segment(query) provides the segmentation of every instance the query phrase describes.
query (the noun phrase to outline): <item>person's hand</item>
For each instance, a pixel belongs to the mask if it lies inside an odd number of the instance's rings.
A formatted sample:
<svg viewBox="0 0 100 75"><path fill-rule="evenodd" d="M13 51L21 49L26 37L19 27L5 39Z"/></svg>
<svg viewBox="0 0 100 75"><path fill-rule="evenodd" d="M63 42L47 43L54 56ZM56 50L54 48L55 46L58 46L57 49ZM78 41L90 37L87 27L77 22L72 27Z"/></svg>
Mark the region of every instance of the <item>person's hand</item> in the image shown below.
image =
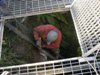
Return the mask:
<svg viewBox="0 0 100 75"><path fill-rule="evenodd" d="M36 43L39 49L43 48L41 46L41 39L40 37Z"/></svg>

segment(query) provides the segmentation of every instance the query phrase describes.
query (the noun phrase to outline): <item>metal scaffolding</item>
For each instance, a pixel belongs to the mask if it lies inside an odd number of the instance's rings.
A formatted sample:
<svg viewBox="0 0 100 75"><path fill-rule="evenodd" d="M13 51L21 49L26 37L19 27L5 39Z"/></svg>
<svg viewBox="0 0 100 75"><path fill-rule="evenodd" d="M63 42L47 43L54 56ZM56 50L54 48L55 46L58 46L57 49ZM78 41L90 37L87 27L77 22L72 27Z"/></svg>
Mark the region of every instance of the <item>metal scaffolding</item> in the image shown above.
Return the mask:
<svg viewBox="0 0 100 75"><path fill-rule="evenodd" d="M7 71L11 74L9 75L52 75L61 74L66 75L64 74L71 75L95 75L95 72L94 71L87 62L87 61L82 58L78 57L76 58L65 59L53 61L44 62L32 64L28 64L15 66L5 67L0 68L0 75L3 71ZM93 63L94 57L90 57L86 59L90 62L91 62L92 65ZM100 62L96 63L97 68L96 66L96 68L98 71L99 73L100 71Z"/></svg>
<svg viewBox="0 0 100 75"><path fill-rule="evenodd" d="M4 19L18 18L21 17L29 16L43 14L55 12L68 11L69 9L68 7L66 10L65 6L68 5L70 5L71 4L73 0L7 0L7 3L8 9L10 13L10 14L4 17Z"/></svg>
<svg viewBox="0 0 100 75"><path fill-rule="evenodd" d="M1 60L2 48L3 37L4 27L4 21L0 21L0 58Z"/></svg>
<svg viewBox="0 0 100 75"><path fill-rule="evenodd" d="M100 1L98 0L76 0L71 8L72 15L75 26L79 41L82 51L83 55L84 53L88 53L85 55L87 56L94 52L95 54L95 51L99 48L100 50Z"/></svg>
<svg viewBox="0 0 100 75"><path fill-rule="evenodd" d="M11 74L9 75L52 75L61 74L66 75L64 74L73 75L94 75L98 74L96 73L97 71L99 75L100 73L100 36L100 0L63 0L8 0L7 4L9 8L10 12L10 14L2 17L4 20L9 19L21 17L23 17L35 15L50 13L55 12L67 11L67 10L71 11L71 12L75 27L79 42L82 52L82 57L78 57L66 59L52 61L42 62L38 63L21 65L5 67L1 67L0 70L0 75L3 71L7 71ZM1 21L0 30L0 45L2 45L2 41L4 26L4 21Z"/></svg>

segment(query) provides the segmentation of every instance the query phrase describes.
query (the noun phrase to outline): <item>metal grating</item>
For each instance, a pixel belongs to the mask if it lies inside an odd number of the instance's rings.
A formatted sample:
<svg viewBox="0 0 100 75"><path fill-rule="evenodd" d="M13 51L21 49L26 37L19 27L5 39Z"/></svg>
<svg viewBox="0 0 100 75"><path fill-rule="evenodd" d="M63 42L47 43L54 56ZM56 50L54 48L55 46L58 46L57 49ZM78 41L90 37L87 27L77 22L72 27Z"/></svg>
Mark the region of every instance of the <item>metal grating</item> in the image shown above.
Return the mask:
<svg viewBox="0 0 100 75"><path fill-rule="evenodd" d="M97 49L100 49L100 0L75 0L73 4L71 6L71 12L75 25L75 26L79 41L83 54L86 53L88 56L91 51L95 53ZM86 62L88 61L93 65L95 60L95 64L97 72L100 74L100 50L96 58L96 61L95 59L95 55L94 57L87 57L85 61L84 58L79 57L67 59L52 61L38 63L22 65L13 66L5 67L1 67L0 70L0 74L4 71L9 71L10 73L10 75L52 75L61 74L66 75L64 74L71 75L96 75L96 74L89 64ZM17 0L9 0L8 5L10 8L11 14L8 16L4 16L5 19L15 18L28 16L32 15L36 15L46 13L56 12L60 9L59 11L66 11L65 9L65 5L70 5L73 0ZM69 4L66 4L66 1L70 2L69 3ZM59 1L63 1L63 5L62 2ZM50 9L48 8L49 6L50 8ZM57 8L57 11L56 10Z"/></svg>
<svg viewBox="0 0 100 75"><path fill-rule="evenodd" d="M9 9L10 14L6 16L4 16L4 19L8 19L22 17L36 15L50 13L54 12L67 11L69 10L69 8L65 8L66 5L70 5L71 4L73 0L7 0L7 5Z"/></svg>
<svg viewBox="0 0 100 75"><path fill-rule="evenodd" d="M4 21L0 21L0 57L1 59L2 49L2 44L3 38L4 26Z"/></svg>
<svg viewBox="0 0 100 75"><path fill-rule="evenodd" d="M78 37L79 41L83 54L88 52L89 53L88 51L90 50L92 51L95 50L94 51L99 48L100 48L100 0L76 0L71 8L71 10L73 18L75 25L76 30ZM91 50L92 48L93 50Z"/></svg>
<svg viewBox="0 0 100 75"><path fill-rule="evenodd" d="M90 67L84 59L79 57L80 58L73 58L60 60L52 61L45 62L32 64L21 65L6 67L1 67L0 70L0 74L4 71L9 71L10 73L10 75L54 75L59 74L66 75L64 74L73 75L95 75L95 74L94 70ZM88 61L92 64L94 59L93 57L91 57L87 58ZM95 64L99 67L96 68L99 73L100 71L100 62L99 62Z"/></svg>

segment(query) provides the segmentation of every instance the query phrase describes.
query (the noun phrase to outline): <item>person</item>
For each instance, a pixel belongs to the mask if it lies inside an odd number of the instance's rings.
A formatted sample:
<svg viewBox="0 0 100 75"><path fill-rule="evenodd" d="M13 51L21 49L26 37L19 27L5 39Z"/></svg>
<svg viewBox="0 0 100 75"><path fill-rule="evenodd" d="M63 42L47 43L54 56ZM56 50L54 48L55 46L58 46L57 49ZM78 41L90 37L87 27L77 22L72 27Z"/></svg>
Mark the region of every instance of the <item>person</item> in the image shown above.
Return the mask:
<svg viewBox="0 0 100 75"><path fill-rule="evenodd" d="M62 35L59 29L52 25L48 24L46 25L44 25L36 26L33 31L35 32L33 32L34 36L35 42L39 49L41 49L41 48L45 50L51 54L57 59L58 59L60 50L59 49L62 37ZM51 59L49 58L48 58L46 54L44 53L46 52L41 51L43 52L40 52L43 57L42 59L45 61L46 60Z"/></svg>
<svg viewBox="0 0 100 75"><path fill-rule="evenodd" d="M9 14L9 12L8 8L6 4L6 1L4 0L0 0L0 15L3 15L4 16Z"/></svg>

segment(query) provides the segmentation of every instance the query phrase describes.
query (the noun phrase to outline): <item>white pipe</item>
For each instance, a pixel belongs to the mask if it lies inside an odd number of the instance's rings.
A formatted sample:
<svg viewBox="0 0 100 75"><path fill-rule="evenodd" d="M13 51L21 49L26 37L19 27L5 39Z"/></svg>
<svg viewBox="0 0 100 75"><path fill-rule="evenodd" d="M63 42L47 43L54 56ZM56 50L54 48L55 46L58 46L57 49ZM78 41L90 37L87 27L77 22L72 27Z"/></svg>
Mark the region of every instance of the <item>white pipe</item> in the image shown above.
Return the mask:
<svg viewBox="0 0 100 75"><path fill-rule="evenodd" d="M82 55L85 57L87 57L88 56L100 48L100 43L98 44L90 50Z"/></svg>
<svg viewBox="0 0 100 75"><path fill-rule="evenodd" d="M8 75L10 73L8 71L4 71L1 75Z"/></svg>

